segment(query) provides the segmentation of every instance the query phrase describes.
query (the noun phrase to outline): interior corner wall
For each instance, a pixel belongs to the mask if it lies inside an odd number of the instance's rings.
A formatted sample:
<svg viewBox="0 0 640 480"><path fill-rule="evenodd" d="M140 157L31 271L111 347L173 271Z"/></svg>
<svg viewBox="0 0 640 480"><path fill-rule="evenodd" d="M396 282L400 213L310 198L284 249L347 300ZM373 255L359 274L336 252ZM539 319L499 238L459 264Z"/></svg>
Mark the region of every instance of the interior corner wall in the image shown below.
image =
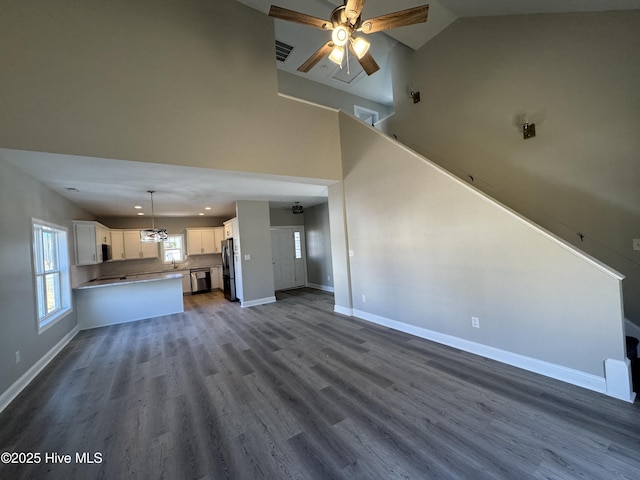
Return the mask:
<svg viewBox="0 0 640 480"><path fill-rule="evenodd" d="M13 149L212 168L237 171L340 180L337 113L278 96L273 19L234 0L136 0L86 0L79 2L72 0L31 0L2 2L0 60L4 72L0 77L0 146ZM291 161L291 152L305 152L302 161Z"/></svg>
<svg viewBox="0 0 640 480"><path fill-rule="evenodd" d="M291 208L284 209L282 208L270 208L270 226L283 226L304 225L305 221L304 217L305 217L306 210L301 214L293 214Z"/></svg>
<svg viewBox="0 0 640 480"><path fill-rule="evenodd" d="M78 325L75 310L39 335L37 325L31 247L32 230L31 219L35 218L66 227L69 244L69 259L74 263L73 219L92 219L91 215L0 158L0 203L2 210L0 225L0 257L3 279L0 283L0 304L2 308L0 321L0 396ZM91 267L71 267L72 288L91 278ZM21 351L21 362L16 364L15 351Z"/></svg>
<svg viewBox="0 0 640 480"><path fill-rule="evenodd" d="M255 302L264 303L275 300L275 289L273 275L271 236L269 209L269 203L265 201L237 201L236 206L239 232L237 237L240 242L240 251L242 294L241 302L243 306L251 305Z"/></svg>
<svg viewBox="0 0 640 480"><path fill-rule="evenodd" d="M328 204L324 203L305 209L304 215L305 241L307 253L307 279L310 284L325 287L333 290L333 280L332 265L330 225Z"/></svg>
<svg viewBox="0 0 640 480"><path fill-rule="evenodd" d="M604 378L604 362L608 359L625 361L620 276L454 177L437 166L362 123L340 114L350 276L353 308L357 316L389 321L504 352L600 378ZM471 317L479 318L480 328L472 328Z"/></svg>
<svg viewBox="0 0 640 480"><path fill-rule="evenodd" d="M640 90L637 85L640 74L640 11L632 11L466 18L459 19L415 53L402 48L394 52L394 79L395 115L389 119L387 130L405 144L512 208L624 274L623 286L626 317L640 325L640 251L632 251L632 239L640 236L640 163L637 158L640 147ZM524 140L520 123L523 119L536 124L536 137ZM421 102L413 105L406 91L409 84L421 92Z"/></svg>
<svg viewBox="0 0 640 480"><path fill-rule="evenodd" d="M312 102L317 104L344 111L353 115L355 105L379 112L379 119L381 119L393 113L393 105L386 105L321 84L284 71L278 70L277 74L278 78L278 89L280 93Z"/></svg>
<svg viewBox="0 0 640 480"><path fill-rule="evenodd" d="M343 182L339 182L328 186L328 201L331 247L331 254L334 290L334 310L347 315L351 315L353 306L352 302L351 279L349 256L348 252L349 246L348 242L346 218L344 189Z"/></svg>

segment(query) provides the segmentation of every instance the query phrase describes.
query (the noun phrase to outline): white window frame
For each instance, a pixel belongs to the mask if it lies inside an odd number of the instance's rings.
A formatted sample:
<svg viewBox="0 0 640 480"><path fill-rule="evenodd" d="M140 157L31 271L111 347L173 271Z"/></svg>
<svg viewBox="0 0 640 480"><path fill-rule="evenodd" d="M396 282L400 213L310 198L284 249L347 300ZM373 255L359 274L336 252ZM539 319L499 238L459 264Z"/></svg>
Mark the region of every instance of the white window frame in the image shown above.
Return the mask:
<svg viewBox="0 0 640 480"><path fill-rule="evenodd" d="M34 289L35 316L37 324L38 334L40 334L61 320L72 312L70 271L68 233L68 228L32 217L32 261ZM47 288L47 277L52 279L58 290L48 294L55 296L53 308L49 311L46 304ZM50 252L51 257L48 262L44 262L46 258L44 233L53 234L53 252Z"/></svg>
<svg viewBox="0 0 640 480"><path fill-rule="evenodd" d="M180 234L168 234L168 240L172 237L180 237L180 253L181 259L175 261L175 264L177 264L185 262L185 240L184 235ZM173 260L166 260L165 253L165 245L163 240L162 245L162 260L164 264L173 264L174 262ZM166 249L169 250L178 250L176 249Z"/></svg>

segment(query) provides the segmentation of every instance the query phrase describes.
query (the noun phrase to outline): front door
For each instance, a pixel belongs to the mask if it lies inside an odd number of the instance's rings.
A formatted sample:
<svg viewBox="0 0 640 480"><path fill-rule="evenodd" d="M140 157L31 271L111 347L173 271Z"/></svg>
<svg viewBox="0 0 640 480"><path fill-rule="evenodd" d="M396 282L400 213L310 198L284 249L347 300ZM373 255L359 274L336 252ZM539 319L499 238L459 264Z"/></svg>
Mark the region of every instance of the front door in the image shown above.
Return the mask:
<svg viewBox="0 0 640 480"><path fill-rule="evenodd" d="M304 238L304 232L303 227L275 227L271 229L272 243L272 259L274 275L274 284L276 290L280 290L304 286L306 283L306 276Z"/></svg>

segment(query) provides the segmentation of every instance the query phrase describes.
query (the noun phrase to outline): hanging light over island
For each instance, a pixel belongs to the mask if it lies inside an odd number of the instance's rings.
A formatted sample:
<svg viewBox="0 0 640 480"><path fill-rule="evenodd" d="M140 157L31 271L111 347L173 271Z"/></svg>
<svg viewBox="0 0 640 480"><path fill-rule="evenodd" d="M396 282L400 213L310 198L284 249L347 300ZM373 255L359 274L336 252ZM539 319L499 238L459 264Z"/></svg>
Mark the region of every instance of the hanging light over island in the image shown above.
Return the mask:
<svg viewBox="0 0 640 480"><path fill-rule="evenodd" d="M152 225L151 229L140 229L140 243L159 243L167 240L168 236L166 229L156 229L155 226L154 210L153 195L156 192L152 190L147 190L151 197L152 221Z"/></svg>

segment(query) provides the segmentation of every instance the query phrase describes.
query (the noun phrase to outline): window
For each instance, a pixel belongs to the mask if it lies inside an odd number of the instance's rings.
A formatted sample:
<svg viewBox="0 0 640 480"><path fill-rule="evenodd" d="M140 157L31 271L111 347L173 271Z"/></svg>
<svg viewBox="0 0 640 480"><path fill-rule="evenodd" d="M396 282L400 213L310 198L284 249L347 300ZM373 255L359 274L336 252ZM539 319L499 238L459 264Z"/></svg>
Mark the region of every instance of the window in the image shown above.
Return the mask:
<svg viewBox="0 0 640 480"><path fill-rule="evenodd" d="M299 231L295 231L294 234L294 238L295 258L297 259L301 259L302 257L301 233Z"/></svg>
<svg viewBox="0 0 640 480"><path fill-rule="evenodd" d="M183 253L183 235L169 235L167 239L163 243L163 259L164 263L182 262L184 258Z"/></svg>
<svg viewBox="0 0 640 480"><path fill-rule="evenodd" d="M39 220L32 219L33 235L33 253L37 316L39 333L56 323L72 310L71 305L71 297L67 235L67 229L62 227Z"/></svg>

